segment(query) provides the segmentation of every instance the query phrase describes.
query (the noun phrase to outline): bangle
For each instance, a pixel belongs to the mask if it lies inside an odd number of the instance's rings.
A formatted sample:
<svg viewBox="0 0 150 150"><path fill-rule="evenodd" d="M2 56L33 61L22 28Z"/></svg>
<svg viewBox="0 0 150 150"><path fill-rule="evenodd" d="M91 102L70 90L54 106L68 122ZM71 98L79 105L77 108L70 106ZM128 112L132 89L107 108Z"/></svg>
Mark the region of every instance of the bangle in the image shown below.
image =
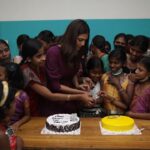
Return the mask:
<svg viewBox="0 0 150 150"><path fill-rule="evenodd" d="M67 101L71 101L70 100L71 95L69 93L67 96Z"/></svg>

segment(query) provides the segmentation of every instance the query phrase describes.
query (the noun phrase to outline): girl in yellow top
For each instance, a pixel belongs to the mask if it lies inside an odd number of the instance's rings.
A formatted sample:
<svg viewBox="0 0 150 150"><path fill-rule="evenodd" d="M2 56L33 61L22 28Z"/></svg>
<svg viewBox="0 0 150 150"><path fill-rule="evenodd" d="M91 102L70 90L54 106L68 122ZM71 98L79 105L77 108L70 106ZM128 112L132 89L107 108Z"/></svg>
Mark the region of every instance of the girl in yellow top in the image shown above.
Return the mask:
<svg viewBox="0 0 150 150"><path fill-rule="evenodd" d="M117 50L113 50L109 55L109 62L110 70L112 71L105 73L102 77L102 90L100 93L104 100L104 106L107 111L108 114L123 114L127 108L130 101L130 96L129 92L132 88L133 90L133 86L128 79L128 75L123 72L123 68L126 62L126 55L124 51L120 49L115 49Z"/></svg>

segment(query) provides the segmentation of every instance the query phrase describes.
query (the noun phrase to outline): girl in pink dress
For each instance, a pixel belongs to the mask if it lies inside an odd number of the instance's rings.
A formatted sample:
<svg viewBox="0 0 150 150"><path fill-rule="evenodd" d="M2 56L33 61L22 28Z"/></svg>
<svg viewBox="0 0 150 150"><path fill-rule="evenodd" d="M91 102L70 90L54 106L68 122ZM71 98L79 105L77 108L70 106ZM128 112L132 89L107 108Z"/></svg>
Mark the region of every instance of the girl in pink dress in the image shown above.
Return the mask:
<svg viewBox="0 0 150 150"><path fill-rule="evenodd" d="M150 119L150 59L149 57L145 57L141 59L141 61L137 64L137 68L134 75L133 73L130 77L130 78L133 82L131 83L135 85L133 93L133 97L130 105L129 110L127 113L127 115L134 118L145 119Z"/></svg>
<svg viewBox="0 0 150 150"><path fill-rule="evenodd" d="M11 127L15 130L16 130L23 124L29 120L30 116L29 102L29 98L27 94L23 89L24 82L23 77L23 75L19 65L15 63L12 62L5 65L6 66L1 66L0 69L1 74L0 80L7 80L12 87L16 89L16 93L14 98L15 100L15 113L12 115L11 120Z"/></svg>
<svg viewBox="0 0 150 150"><path fill-rule="evenodd" d="M25 91L23 90L24 86L23 74L22 73L21 69L19 65L15 63L10 63L6 65L6 79L11 85L11 86L17 90L15 96L15 112L11 118L11 125L14 130L16 130L22 125L28 121L29 121L30 117L30 112L29 101L29 97Z"/></svg>
<svg viewBox="0 0 150 150"><path fill-rule="evenodd" d="M1 82L0 83L0 135L4 135L6 134L8 136L10 147L11 150L21 150L23 147L23 142L21 138L16 136L12 128L10 126L9 128L10 119L13 114L15 110L15 104L13 100L14 100L14 95L15 97L16 90L11 87L8 83L9 82L3 81Z"/></svg>

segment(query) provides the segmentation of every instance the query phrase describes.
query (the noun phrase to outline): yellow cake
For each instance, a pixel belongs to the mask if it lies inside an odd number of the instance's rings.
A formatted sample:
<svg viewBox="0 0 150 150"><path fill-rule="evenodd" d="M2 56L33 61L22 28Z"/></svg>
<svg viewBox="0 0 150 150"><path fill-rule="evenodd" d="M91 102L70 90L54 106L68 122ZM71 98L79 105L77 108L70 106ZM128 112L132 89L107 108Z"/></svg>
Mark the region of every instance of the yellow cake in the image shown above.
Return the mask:
<svg viewBox="0 0 150 150"><path fill-rule="evenodd" d="M131 118L126 116L116 115L109 115L111 116L107 116L101 119L101 124L103 128L111 131L127 131L133 129L134 125L134 120Z"/></svg>

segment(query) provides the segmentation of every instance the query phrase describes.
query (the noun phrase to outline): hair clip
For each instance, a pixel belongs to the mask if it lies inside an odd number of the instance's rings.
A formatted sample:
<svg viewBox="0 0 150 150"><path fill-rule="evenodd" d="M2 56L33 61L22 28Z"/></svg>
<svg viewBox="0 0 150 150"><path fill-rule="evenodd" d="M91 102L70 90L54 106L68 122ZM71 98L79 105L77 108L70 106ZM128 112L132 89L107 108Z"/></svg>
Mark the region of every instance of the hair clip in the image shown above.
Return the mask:
<svg viewBox="0 0 150 150"><path fill-rule="evenodd" d="M1 100L0 101L0 107L2 107L6 101L6 100L8 96L9 89L8 88L8 83L6 81L2 81L3 89L3 96Z"/></svg>

